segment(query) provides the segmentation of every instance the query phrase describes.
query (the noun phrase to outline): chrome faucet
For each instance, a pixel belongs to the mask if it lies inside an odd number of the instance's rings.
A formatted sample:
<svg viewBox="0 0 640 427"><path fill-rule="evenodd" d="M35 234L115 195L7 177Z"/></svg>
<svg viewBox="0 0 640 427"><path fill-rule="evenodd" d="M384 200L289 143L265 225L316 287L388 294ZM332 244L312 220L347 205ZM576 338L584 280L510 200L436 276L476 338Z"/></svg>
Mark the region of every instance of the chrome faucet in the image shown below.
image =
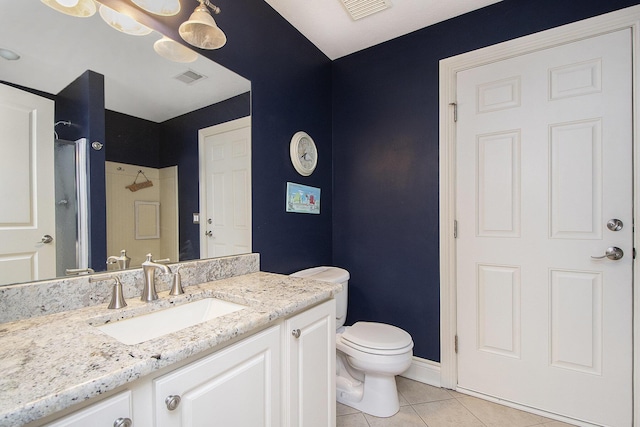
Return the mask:
<svg viewBox="0 0 640 427"><path fill-rule="evenodd" d="M158 299L158 296L155 287L155 270L159 269L165 274L171 273L170 268L166 265L159 262L168 262L168 259L156 261L152 260L152 256L150 253L146 255L146 259L142 264L144 279L144 285L141 297L141 301L149 302Z"/></svg>
<svg viewBox="0 0 640 427"><path fill-rule="evenodd" d="M118 268L119 270L123 270L129 268L129 266L131 258L127 257L126 250L122 249L119 257L113 256L109 256L106 261L107 264L118 264Z"/></svg>

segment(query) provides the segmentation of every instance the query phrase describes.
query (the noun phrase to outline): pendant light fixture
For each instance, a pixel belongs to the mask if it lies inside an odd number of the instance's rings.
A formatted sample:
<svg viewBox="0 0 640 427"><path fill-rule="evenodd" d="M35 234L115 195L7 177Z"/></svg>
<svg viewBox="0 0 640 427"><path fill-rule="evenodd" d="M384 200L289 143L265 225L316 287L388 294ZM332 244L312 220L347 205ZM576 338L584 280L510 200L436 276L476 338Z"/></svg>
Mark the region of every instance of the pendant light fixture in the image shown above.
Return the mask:
<svg viewBox="0 0 640 427"><path fill-rule="evenodd" d="M165 58L174 62L187 63L195 61L199 55L196 52L181 44L165 36L155 42L153 47L157 54Z"/></svg>
<svg viewBox="0 0 640 427"><path fill-rule="evenodd" d="M151 29L141 24L129 16L118 12L104 5L101 5L99 11L101 18L109 25L115 29L124 33L131 35L143 36L152 33Z"/></svg>
<svg viewBox="0 0 640 427"><path fill-rule="evenodd" d="M171 16L175 15L179 12L181 7L179 0L131 0L134 4L146 11L157 15L166 16Z"/></svg>
<svg viewBox="0 0 640 427"><path fill-rule="evenodd" d="M65 14L77 17L89 17L95 14L97 9L94 0L40 0L46 5L56 10Z"/></svg>
<svg viewBox="0 0 640 427"><path fill-rule="evenodd" d="M188 43L199 48L211 50L221 48L227 41L226 36L216 24L209 11L208 6L216 15L220 12L219 8L211 3L207 0L198 0L201 4L195 8L188 21L181 24L179 28L179 35Z"/></svg>

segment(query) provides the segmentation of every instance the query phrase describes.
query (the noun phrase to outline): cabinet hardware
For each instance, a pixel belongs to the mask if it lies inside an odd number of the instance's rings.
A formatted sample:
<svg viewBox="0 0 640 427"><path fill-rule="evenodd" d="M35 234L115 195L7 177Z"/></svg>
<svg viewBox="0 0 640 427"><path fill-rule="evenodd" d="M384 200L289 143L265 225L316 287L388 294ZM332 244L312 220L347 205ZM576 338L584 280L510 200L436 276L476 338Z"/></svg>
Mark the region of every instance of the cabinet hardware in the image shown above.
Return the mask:
<svg viewBox="0 0 640 427"><path fill-rule="evenodd" d="M170 395L165 399L165 403L166 405L168 410L171 411L175 410L179 405L181 401L181 399L179 395Z"/></svg>
<svg viewBox="0 0 640 427"><path fill-rule="evenodd" d="M295 329L292 331L292 335L296 338L299 338L301 334L301 330L299 329Z"/></svg>
<svg viewBox="0 0 640 427"><path fill-rule="evenodd" d="M131 427L132 425L132 420L129 418L118 418L114 421L113 426L114 427Z"/></svg>

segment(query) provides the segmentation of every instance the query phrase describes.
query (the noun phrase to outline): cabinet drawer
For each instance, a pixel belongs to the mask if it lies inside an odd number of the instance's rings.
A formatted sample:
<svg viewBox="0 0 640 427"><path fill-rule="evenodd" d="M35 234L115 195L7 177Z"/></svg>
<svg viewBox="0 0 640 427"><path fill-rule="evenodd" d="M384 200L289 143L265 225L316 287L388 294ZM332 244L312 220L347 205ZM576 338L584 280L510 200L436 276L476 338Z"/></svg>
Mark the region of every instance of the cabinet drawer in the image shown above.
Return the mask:
<svg viewBox="0 0 640 427"><path fill-rule="evenodd" d="M120 418L131 418L132 414L131 395L131 391L125 391L118 394L100 401L92 405L46 425L46 427L113 427L116 420Z"/></svg>
<svg viewBox="0 0 640 427"><path fill-rule="evenodd" d="M280 414L280 326L274 326L227 348L159 378L153 380L154 400L154 408L157 427L188 427L217 425L228 427L278 427ZM179 396L179 402L172 411L166 401L172 398L175 405L177 401L175 396Z"/></svg>

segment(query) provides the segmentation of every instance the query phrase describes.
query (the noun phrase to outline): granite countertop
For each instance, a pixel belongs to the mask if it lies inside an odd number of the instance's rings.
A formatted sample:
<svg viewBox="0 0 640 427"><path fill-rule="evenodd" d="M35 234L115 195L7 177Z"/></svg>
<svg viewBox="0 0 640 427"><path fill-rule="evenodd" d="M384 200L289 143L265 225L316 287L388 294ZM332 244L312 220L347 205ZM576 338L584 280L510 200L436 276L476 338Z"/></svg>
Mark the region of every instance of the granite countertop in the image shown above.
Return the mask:
<svg viewBox="0 0 640 427"><path fill-rule="evenodd" d="M103 306L86 308L0 324L0 358L2 370L0 377L0 425L20 425L33 421L94 397L202 352L216 348L237 337L250 333L330 298L341 290L341 285L262 272L258 272L186 287L184 295L170 297L167 292L159 292L159 300L152 303L145 303L136 298L127 298L128 307L112 311ZM249 306L244 309L170 334L135 345L125 345L98 330L94 326L197 300L205 297L214 297Z"/></svg>

